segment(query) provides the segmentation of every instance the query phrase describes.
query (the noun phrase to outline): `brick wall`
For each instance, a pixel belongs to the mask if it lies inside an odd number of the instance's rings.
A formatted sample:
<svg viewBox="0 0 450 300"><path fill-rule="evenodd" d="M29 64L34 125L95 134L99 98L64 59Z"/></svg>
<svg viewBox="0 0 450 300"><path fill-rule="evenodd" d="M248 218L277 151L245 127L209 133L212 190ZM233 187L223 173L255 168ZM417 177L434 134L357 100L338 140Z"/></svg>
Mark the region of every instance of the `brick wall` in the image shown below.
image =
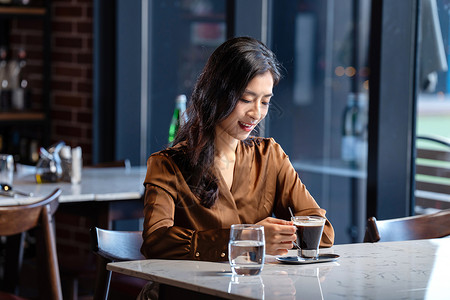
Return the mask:
<svg viewBox="0 0 450 300"><path fill-rule="evenodd" d="M57 140L63 140L71 146L81 146L83 150L83 159L85 164L91 162L92 158L92 91L93 25L92 21L93 7L93 0L52 0L52 96L51 100L52 110L52 139Z"/></svg>
<svg viewBox="0 0 450 300"><path fill-rule="evenodd" d="M51 74L52 78L51 87L51 132L52 142L62 140L72 147L81 146L83 150L83 164L90 164L92 160L92 73L93 47L93 0L51 0L52 18ZM41 78L42 70L42 20L36 19L19 19L12 22L11 47L12 53L16 53L18 48L23 47L27 50L30 82L32 89L33 108L41 107L42 82Z"/></svg>
<svg viewBox="0 0 450 300"><path fill-rule="evenodd" d="M83 150L83 163L87 165L92 163L92 96L93 24L92 20L93 10L93 0L51 0L51 31L51 96L50 100L51 136L51 143L62 140L72 147L81 146ZM57 241L58 254L63 277L67 276L67 270L75 269L88 266L95 267L95 258L90 249L89 238L89 228L95 225L88 212L76 214L67 213L64 209L68 205L60 207L56 215ZM34 19L25 18L11 20L10 51L13 58L18 49L23 47L27 52L27 66L32 94L32 107L37 110L42 109L42 76L43 68L42 59L43 21L38 18ZM91 279L89 288L93 289L93 283Z"/></svg>
<svg viewBox="0 0 450 300"><path fill-rule="evenodd" d="M83 150L83 164L90 164L92 160L92 86L93 35L93 0L52 0L52 69L51 102L52 137L53 141L62 140L72 146L81 146ZM76 270L79 268L84 269L88 266L95 266L95 260L89 246L89 228L93 226L92 219L88 217L89 212L81 212L77 214L66 213L65 208L69 210L69 206L61 207L56 215L57 241L58 253L62 270L62 276L65 277L65 271L75 269L75 277L80 277Z"/></svg>

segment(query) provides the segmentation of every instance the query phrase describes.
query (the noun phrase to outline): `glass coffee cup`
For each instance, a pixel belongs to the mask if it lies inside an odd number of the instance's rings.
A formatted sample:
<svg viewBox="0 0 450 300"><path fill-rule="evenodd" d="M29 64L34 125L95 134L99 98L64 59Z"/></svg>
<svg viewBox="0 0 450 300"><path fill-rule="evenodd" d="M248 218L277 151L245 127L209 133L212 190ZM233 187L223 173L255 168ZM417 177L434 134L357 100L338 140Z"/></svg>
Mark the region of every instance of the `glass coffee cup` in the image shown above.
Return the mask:
<svg viewBox="0 0 450 300"><path fill-rule="evenodd" d="M298 256L303 258L310 259L318 259L319 250L319 246L321 239L325 222L325 218L320 217L316 216L295 216L291 218L291 219L296 227L297 241L297 245L301 248L298 251Z"/></svg>

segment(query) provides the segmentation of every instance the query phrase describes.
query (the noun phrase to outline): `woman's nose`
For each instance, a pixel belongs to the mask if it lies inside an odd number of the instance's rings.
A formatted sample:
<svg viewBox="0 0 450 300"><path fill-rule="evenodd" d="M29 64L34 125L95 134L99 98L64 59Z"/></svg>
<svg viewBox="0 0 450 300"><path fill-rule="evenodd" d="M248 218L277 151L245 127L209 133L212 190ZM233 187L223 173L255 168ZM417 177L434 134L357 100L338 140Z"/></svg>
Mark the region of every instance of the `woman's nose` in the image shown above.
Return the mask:
<svg viewBox="0 0 450 300"><path fill-rule="evenodd" d="M252 119L257 120L259 120L261 117L261 104L256 101L255 102L250 111L249 110L249 115Z"/></svg>

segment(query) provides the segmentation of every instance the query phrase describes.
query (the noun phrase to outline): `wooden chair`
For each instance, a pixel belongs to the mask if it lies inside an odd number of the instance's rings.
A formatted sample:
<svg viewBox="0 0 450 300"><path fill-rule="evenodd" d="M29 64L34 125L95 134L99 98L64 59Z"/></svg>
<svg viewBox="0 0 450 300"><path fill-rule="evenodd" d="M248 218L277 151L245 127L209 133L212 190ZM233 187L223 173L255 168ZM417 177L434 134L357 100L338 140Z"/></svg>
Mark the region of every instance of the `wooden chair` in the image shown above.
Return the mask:
<svg viewBox="0 0 450 300"><path fill-rule="evenodd" d="M97 254L97 274L95 288L94 299L108 299L112 276L111 271L106 269L106 265L110 262L146 259L139 251L143 241L141 231L118 231L101 229L96 227L90 229L91 239L91 246L94 253Z"/></svg>
<svg viewBox="0 0 450 300"><path fill-rule="evenodd" d="M445 237L450 235L450 209L427 215L420 215L409 217L385 220L378 220L374 217L369 218L364 239L364 242L376 242L399 241L421 239L425 239Z"/></svg>
<svg viewBox="0 0 450 300"><path fill-rule="evenodd" d="M5 266L5 290L8 292L16 292L20 269L22 264L24 233L32 228L36 228L37 241L36 246L37 246L40 294L42 299L62 299L62 295L58 262L55 239L54 224L53 216L57 209L59 204L58 200L61 193L60 189L57 189L43 200L32 204L11 206L0 206L0 236L8 236L8 245L6 252L7 262ZM48 290L43 290L42 287L48 287Z"/></svg>
<svg viewBox="0 0 450 300"><path fill-rule="evenodd" d="M416 206L425 208L444 209L450 209L450 184L444 182L441 178L450 178L450 140L443 137L431 136L418 136L417 140L427 141L443 146L443 150L437 150L421 148L417 148L416 173L416 179L415 202Z"/></svg>
<svg viewBox="0 0 450 300"><path fill-rule="evenodd" d="M27 300L24 298L20 297L13 294L2 292L0 290L0 299L5 300Z"/></svg>

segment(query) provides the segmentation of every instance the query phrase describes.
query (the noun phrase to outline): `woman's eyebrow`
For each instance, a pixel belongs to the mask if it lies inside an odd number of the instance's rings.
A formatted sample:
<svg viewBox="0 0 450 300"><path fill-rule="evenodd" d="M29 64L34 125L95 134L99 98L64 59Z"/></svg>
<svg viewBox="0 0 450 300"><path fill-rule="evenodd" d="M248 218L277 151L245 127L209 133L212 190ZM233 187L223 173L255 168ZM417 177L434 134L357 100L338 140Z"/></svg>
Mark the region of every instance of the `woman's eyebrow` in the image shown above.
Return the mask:
<svg viewBox="0 0 450 300"><path fill-rule="evenodd" d="M257 94L256 93L249 90L245 90L244 93L244 94L248 94L252 96L257 96ZM269 94L263 95L264 98L268 97L272 97L273 95L273 93L271 93Z"/></svg>

